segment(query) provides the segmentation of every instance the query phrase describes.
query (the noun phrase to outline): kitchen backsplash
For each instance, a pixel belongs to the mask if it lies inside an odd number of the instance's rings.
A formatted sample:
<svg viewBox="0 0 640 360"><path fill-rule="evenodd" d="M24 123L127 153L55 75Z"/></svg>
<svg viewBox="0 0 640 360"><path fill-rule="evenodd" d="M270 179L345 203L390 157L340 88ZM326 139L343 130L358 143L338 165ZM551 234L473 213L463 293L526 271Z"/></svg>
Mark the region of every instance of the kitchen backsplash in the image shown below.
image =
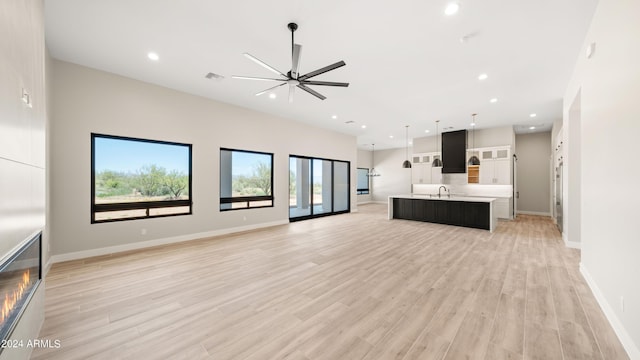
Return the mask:
<svg viewBox="0 0 640 360"><path fill-rule="evenodd" d="M467 174L465 173L460 173L458 174L442 174L442 178L443 184L448 185L466 185L468 182Z"/></svg>
<svg viewBox="0 0 640 360"><path fill-rule="evenodd" d="M440 186L443 185L448 189L451 195L470 196L499 197L513 197L513 189L512 185L490 185L468 184L465 182L461 184L456 182L460 174L448 174L443 176L443 180L444 184L413 184L413 194L437 194ZM444 176L450 176L454 177L453 182L447 182ZM462 174L461 175L466 176L466 174Z"/></svg>

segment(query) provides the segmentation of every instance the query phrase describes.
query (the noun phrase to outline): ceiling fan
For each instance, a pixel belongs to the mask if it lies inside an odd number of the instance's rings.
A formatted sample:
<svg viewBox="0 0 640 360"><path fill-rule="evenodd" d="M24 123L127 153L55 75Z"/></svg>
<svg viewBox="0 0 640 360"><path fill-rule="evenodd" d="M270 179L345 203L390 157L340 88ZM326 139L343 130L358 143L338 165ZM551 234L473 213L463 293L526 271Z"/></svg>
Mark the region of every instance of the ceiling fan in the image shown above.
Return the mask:
<svg viewBox="0 0 640 360"><path fill-rule="evenodd" d="M285 74L252 55L248 53L244 53L243 55L253 61L274 73L280 76L280 78L269 78L242 76L232 76L232 78L240 79L264 81L276 81L281 83L255 94L259 96L281 86L289 85L289 102L293 102L293 98L296 86L301 89L322 100L326 100L325 96L307 86L310 85L348 87L350 83L308 80L314 77L346 65L345 61L340 61L322 68L316 70L300 76L299 70L302 46L294 43L294 33L299 26L295 23L289 23L287 26L291 32L292 44L292 69Z"/></svg>

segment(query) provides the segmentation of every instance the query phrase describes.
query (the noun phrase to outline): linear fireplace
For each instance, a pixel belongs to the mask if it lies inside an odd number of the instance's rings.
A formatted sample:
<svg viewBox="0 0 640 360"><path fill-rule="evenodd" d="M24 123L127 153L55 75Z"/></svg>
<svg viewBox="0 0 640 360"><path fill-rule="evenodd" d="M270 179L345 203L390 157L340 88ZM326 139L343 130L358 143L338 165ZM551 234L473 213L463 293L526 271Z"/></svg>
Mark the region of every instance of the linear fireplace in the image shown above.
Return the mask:
<svg viewBox="0 0 640 360"><path fill-rule="evenodd" d="M0 341L8 339L35 291L41 281L41 233L38 233L15 252L0 260Z"/></svg>

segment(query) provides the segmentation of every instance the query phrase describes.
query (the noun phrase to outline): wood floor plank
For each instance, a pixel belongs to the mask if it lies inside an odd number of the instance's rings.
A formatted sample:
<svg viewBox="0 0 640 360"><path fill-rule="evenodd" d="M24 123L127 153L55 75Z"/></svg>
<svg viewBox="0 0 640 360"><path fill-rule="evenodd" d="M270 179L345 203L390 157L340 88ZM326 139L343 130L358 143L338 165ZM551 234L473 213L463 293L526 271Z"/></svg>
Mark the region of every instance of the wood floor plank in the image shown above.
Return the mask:
<svg viewBox="0 0 640 360"><path fill-rule="evenodd" d="M360 205L357 212L239 233L55 264L46 277L45 321L39 338L61 341L61 348L35 348L31 358L51 360L84 359L292 359L296 360L343 359L566 359L624 359L628 358L579 271L580 251L566 248L551 218L523 215L512 221L500 221L495 232L402 220L387 220L385 204Z"/></svg>
<svg viewBox="0 0 640 360"><path fill-rule="evenodd" d="M506 350L522 356L524 348L524 332L525 310L525 299L509 295L503 293L501 297L493 327L491 331L490 341L500 349ZM494 349L499 353L498 349Z"/></svg>
<svg viewBox="0 0 640 360"><path fill-rule="evenodd" d="M446 354L445 359L484 359L489 342L490 331L493 325L493 319L477 313L468 312L463 321L451 345Z"/></svg>

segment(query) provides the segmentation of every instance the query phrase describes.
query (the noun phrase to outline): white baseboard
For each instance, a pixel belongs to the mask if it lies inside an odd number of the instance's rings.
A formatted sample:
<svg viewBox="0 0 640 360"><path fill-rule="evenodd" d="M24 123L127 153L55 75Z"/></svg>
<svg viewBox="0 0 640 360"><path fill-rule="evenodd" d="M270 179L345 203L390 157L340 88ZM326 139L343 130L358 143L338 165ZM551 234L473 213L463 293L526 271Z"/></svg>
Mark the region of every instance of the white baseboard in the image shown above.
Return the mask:
<svg viewBox="0 0 640 360"><path fill-rule="evenodd" d="M518 214L529 215L545 216L550 217L553 215L549 212L544 212L526 211L521 211L519 210L515 212Z"/></svg>
<svg viewBox="0 0 640 360"><path fill-rule="evenodd" d="M584 265L580 262L580 271L595 297L602 310L628 355L630 359L640 359L640 351L624 327L622 323L616 315L612 307L608 302Z"/></svg>
<svg viewBox="0 0 640 360"><path fill-rule="evenodd" d="M566 241L566 239L564 242L566 247L576 249L581 249L581 243L577 242Z"/></svg>
<svg viewBox="0 0 640 360"><path fill-rule="evenodd" d="M279 225L288 224L288 220L277 221L245 226L218 230L206 232L157 239L146 241L101 248L87 250L63 254L58 254L51 256L49 263L56 263L66 261L75 260L127 251L134 250L156 246L188 241L240 232L253 230L275 226Z"/></svg>
<svg viewBox="0 0 640 360"><path fill-rule="evenodd" d="M564 242L566 247L571 248L577 249L581 249L581 244L580 242L570 241L568 239L565 232L563 232L562 235L563 242Z"/></svg>

